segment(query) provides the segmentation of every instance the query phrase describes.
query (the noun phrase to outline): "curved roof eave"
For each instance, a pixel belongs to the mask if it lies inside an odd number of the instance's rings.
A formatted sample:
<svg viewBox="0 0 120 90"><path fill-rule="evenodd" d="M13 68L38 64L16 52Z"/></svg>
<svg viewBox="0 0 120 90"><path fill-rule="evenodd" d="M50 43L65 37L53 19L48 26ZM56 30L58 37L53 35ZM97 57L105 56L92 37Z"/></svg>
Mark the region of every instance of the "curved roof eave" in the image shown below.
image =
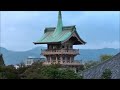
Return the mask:
<svg viewBox="0 0 120 90"><path fill-rule="evenodd" d="M64 43L70 39L73 35L75 33L79 39L80 44L83 44L84 45L88 42L83 41L78 34L76 30L75 29L72 33L66 40L62 41L62 43Z"/></svg>

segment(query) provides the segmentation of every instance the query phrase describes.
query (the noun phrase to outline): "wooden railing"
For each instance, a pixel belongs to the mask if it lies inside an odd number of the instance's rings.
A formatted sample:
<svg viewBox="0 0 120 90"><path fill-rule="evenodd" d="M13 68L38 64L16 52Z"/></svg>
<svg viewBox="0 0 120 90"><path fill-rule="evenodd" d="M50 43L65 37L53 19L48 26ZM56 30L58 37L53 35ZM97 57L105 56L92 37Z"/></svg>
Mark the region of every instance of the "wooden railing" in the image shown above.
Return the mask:
<svg viewBox="0 0 120 90"><path fill-rule="evenodd" d="M60 62L59 64L64 65L81 65L81 63L76 62L68 63L64 63ZM47 65L51 65L52 63L49 62L45 62L42 64ZM54 64L58 64L57 63L53 63Z"/></svg>
<svg viewBox="0 0 120 90"><path fill-rule="evenodd" d="M41 54L44 55L57 54L70 54L75 55L79 54L79 49L74 49L62 50L64 49L60 50L51 50L45 49L47 50L41 50Z"/></svg>

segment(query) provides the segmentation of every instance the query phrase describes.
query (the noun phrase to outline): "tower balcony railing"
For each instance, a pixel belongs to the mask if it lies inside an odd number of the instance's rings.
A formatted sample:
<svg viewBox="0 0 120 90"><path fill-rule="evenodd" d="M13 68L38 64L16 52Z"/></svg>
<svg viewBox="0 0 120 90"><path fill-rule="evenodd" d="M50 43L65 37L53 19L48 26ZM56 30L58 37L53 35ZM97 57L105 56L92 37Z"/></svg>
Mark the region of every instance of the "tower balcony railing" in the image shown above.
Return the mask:
<svg viewBox="0 0 120 90"><path fill-rule="evenodd" d="M81 63L79 62L68 62L70 63L66 62L59 62L61 65L81 65ZM58 64L58 63L58 62L50 62L45 61L43 64L45 65Z"/></svg>
<svg viewBox="0 0 120 90"><path fill-rule="evenodd" d="M41 54L44 55L48 55L52 54L50 55L55 54L65 54L78 55L79 53L79 49L73 49L63 50L65 49L57 50L51 50L47 49L45 50L41 50Z"/></svg>

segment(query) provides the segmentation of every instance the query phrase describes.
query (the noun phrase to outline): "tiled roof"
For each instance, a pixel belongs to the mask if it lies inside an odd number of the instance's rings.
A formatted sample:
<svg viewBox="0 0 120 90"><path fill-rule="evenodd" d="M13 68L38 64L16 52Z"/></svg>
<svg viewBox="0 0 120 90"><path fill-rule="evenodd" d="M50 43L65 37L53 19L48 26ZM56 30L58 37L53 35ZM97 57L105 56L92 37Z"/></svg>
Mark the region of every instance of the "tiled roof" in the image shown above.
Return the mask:
<svg viewBox="0 0 120 90"><path fill-rule="evenodd" d="M102 74L105 70L106 69L110 69L112 73L112 77L110 78L115 79L120 79L120 53L118 53L118 54L114 56L110 59L99 64L98 65L91 68L87 70L86 70L82 73L85 79L100 79Z"/></svg>
<svg viewBox="0 0 120 90"><path fill-rule="evenodd" d="M55 43L59 43L64 41L68 39L68 37L69 39L71 35L75 32L77 35L79 37L78 35L76 30L75 26L63 26L62 20L62 16L60 11L59 10L58 19L57 27L53 27L45 28L44 33L44 35L37 41L33 43L36 44L40 44ZM79 39L81 40L79 40L80 44L85 44L85 43L80 37Z"/></svg>

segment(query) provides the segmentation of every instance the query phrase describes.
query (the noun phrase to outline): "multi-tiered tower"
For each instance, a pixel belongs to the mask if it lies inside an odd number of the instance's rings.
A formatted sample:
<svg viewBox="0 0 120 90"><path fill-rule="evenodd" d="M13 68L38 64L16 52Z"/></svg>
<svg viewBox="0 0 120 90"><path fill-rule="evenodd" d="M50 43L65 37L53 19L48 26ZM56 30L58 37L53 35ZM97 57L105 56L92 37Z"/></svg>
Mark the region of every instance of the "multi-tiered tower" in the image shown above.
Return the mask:
<svg viewBox="0 0 120 90"><path fill-rule="evenodd" d="M54 63L53 64L61 63L59 64L66 65L79 65L79 63L75 63L74 61L74 57L79 54L79 49L73 49L73 45L84 45L86 42L83 41L78 34L76 30L76 29L75 25L71 26L63 26L62 19L61 11L59 11L58 18L58 20L57 27L53 27L45 28L43 37L40 38L39 41L33 43L36 44L47 44L47 48L46 50L42 50L41 54L45 56L47 59L44 64L48 64L47 65Z"/></svg>

